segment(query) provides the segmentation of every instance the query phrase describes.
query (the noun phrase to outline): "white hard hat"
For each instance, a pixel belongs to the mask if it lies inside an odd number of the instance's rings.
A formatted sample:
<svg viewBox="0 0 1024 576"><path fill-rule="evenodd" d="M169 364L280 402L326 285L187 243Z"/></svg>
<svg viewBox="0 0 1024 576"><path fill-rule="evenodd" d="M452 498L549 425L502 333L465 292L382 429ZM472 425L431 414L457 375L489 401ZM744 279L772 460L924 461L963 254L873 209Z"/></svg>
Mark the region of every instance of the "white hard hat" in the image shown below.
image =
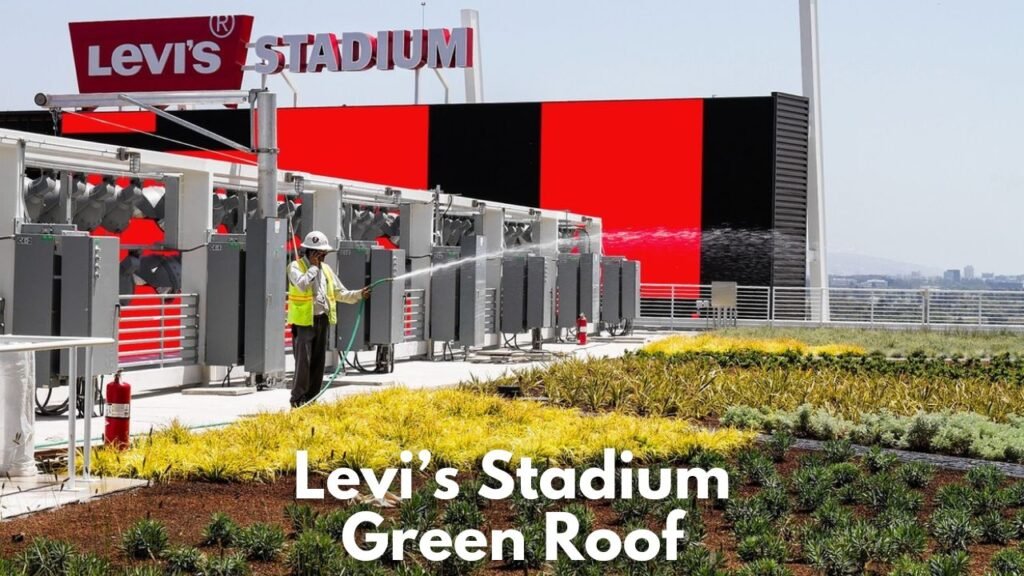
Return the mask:
<svg viewBox="0 0 1024 576"><path fill-rule="evenodd" d="M306 249L310 249L324 251L331 251L332 249L325 234L318 231L311 231L306 235L301 247Z"/></svg>

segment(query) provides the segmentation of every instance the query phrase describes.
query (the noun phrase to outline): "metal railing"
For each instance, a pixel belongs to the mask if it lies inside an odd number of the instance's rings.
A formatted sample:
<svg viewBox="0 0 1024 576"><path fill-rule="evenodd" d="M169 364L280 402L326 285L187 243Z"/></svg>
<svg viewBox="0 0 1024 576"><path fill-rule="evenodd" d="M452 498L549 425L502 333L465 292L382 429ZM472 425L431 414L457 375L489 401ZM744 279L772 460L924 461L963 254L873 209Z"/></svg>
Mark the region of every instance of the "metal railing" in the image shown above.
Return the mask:
<svg viewBox="0 0 1024 576"><path fill-rule="evenodd" d="M825 324L888 327L923 327L977 329L1024 329L1024 291L986 291L937 289L833 288L809 288L738 286L737 291L737 325ZM636 325L647 327L698 328L710 327L712 310L701 307L711 299L711 285L641 284L640 316Z"/></svg>
<svg viewBox="0 0 1024 576"><path fill-rule="evenodd" d="M403 319L404 341L408 342L425 340L426 328L426 307L425 305L426 289L406 289L404 297L404 314Z"/></svg>
<svg viewBox="0 0 1024 576"><path fill-rule="evenodd" d="M159 368L171 365L192 365L198 360L199 303L197 294L133 294L120 296L120 312L118 322L118 364L121 369Z"/></svg>
<svg viewBox="0 0 1024 576"><path fill-rule="evenodd" d="M493 334L497 333L498 321L497 317L498 295L498 290L495 288L489 288L485 290L484 305L484 332L487 334Z"/></svg>

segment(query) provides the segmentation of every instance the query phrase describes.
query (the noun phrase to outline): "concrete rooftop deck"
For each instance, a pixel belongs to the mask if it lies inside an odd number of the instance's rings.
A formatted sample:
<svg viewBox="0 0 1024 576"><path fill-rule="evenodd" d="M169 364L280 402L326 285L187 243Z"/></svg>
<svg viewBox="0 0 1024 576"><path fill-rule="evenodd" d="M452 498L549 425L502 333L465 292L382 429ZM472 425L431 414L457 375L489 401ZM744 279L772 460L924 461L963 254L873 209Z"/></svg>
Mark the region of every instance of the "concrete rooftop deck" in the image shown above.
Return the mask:
<svg viewBox="0 0 1024 576"><path fill-rule="evenodd" d="M289 410L289 389L278 388L261 391L243 390L241 395L228 395L229 391L216 386L204 387L136 391L132 403L131 434L144 434L161 428L176 420L187 426L196 427L228 423L252 414ZM393 374L344 374L320 400L328 402L346 396L378 390L383 387L399 385L417 389L428 389L452 386L471 378L490 379L512 371L545 364L545 360L520 363L479 363L486 355L467 361L397 361ZM5 518L47 509L146 484L146 482L117 479L78 481L75 490L70 490L64 476L40 475L34 478L12 478L3 485L0 496L0 517ZM592 338L586 346L564 343L545 343L544 351L580 357L618 357L666 333L637 333L631 336L616 338ZM37 417L35 435L36 451L66 449L68 438L68 424L66 416L54 417ZM104 422L103 417L93 417L92 422L93 447L100 445ZM78 419L76 436L80 444L83 437L83 419ZM131 382L131 373L125 373L125 380Z"/></svg>

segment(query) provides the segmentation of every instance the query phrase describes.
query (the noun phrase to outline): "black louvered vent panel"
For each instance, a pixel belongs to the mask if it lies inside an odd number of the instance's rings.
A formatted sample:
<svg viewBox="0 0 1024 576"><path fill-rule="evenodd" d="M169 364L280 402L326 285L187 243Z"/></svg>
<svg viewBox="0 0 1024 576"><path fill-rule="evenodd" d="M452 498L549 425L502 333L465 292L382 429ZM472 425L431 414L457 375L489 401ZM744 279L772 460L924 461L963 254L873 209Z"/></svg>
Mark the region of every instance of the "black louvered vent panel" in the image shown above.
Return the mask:
<svg viewBox="0 0 1024 576"><path fill-rule="evenodd" d="M804 287L806 283L806 247L809 106L806 98L774 92L774 153L773 252L772 285L778 287Z"/></svg>

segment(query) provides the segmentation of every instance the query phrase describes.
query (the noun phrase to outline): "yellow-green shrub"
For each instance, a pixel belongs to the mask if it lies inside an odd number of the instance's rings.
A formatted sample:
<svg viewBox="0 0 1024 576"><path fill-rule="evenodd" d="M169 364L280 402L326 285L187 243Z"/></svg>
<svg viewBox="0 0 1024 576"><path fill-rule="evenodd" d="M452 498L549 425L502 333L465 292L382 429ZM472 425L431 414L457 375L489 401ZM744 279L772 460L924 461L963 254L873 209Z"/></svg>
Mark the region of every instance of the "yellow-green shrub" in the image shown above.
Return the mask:
<svg viewBox="0 0 1024 576"><path fill-rule="evenodd" d="M826 409L837 415L853 419L863 412L885 411L901 415L941 411L978 413L998 421L1024 412L1024 387L1015 382L983 376L945 377L898 373L857 373L845 368L826 365L722 367L713 358L696 358L677 361L670 356L632 355L620 358L569 359L538 368L527 369L491 381L465 384L468 389L492 390L501 385L522 387L526 394L548 397L554 404L597 412L611 411L644 415L672 416L693 419L723 415L728 407L743 405L764 409L793 410L804 404Z"/></svg>
<svg viewBox="0 0 1024 576"><path fill-rule="evenodd" d="M700 352L719 353L745 351L753 351L772 354L795 353L805 355L817 355L866 354L865 349L856 345L837 343L812 346L792 338L779 338L763 339L723 336L712 334L704 334L692 337L679 335L670 336L646 345L644 351L654 353L674 354L688 352Z"/></svg>
<svg viewBox="0 0 1024 576"><path fill-rule="evenodd" d="M606 448L631 449L638 459L648 461L686 456L698 447L728 452L749 444L753 434L733 429L705 430L678 419L637 417L621 414L588 415L573 409L552 407L526 401L513 401L464 390L418 391L396 388L284 413L261 414L212 431L191 432L178 425L139 439L125 452L99 450L94 457L94 473L109 476L126 476L157 479L194 479L219 481L266 480L294 471L296 450L308 450L310 469L328 471L341 466L379 468L398 465L400 451L428 449L433 455L432 465L449 465L465 469L474 465L491 449L511 450L517 459L524 456L547 459L556 464L574 465L590 461Z"/></svg>

